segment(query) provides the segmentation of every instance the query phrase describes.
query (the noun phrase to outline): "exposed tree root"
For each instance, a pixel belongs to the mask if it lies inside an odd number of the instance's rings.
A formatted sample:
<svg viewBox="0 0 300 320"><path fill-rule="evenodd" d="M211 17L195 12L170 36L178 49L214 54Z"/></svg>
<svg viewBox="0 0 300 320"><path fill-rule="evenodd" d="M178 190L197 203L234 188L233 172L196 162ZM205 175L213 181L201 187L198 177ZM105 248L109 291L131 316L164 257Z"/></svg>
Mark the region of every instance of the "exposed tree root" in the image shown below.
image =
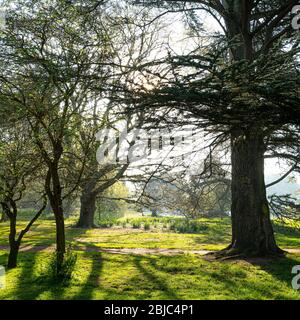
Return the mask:
<svg viewBox="0 0 300 320"><path fill-rule="evenodd" d="M214 252L210 252L205 255L206 259L211 261L215 260L219 261L238 260L243 260L260 259L264 259L268 260L281 258L284 257L287 252L279 248L273 251L266 251L248 250L236 248L232 248L232 246L231 245L226 248L222 250Z"/></svg>

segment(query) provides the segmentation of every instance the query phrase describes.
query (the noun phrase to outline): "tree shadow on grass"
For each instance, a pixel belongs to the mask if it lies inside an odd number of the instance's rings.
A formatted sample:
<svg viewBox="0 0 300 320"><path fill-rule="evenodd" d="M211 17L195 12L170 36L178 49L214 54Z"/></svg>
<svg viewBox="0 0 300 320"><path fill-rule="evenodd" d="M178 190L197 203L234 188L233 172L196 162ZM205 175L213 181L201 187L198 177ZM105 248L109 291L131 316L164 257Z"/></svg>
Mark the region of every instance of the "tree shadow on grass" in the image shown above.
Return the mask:
<svg viewBox="0 0 300 320"><path fill-rule="evenodd" d="M274 259L270 259L258 261L250 261L252 260L248 261L255 266L258 266L263 270L269 274L276 279L284 283L288 286L292 288L291 281L294 276L292 273L292 268L296 265L300 265L300 255L288 254L284 256L279 258Z"/></svg>
<svg viewBox="0 0 300 320"><path fill-rule="evenodd" d="M64 281L57 280L52 277L51 259L47 251L47 256L45 253L40 254L41 251L38 245L32 252L20 252L20 261L19 266L20 270L20 274L16 280L18 282L16 288L12 293L12 298L15 299L27 300L44 299L63 299L70 286L74 285L73 278L69 279L64 279ZM98 268L93 259L93 266L90 277ZM89 299L89 290L86 290L86 286L83 286L82 290L85 290L85 294ZM55 251L53 250L50 254L55 256ZM43 261L44 257L47 261Z"/></svg>
<svg viewBox="0 0 300 320"><path fill-rule="evenodd" d="M290 236L295 236L299 237L300 235L300 230L298 226L292 226L284 224L276 223L276 221L273 225L274 232L285 235Z"/></svg>
<svg viewBox="0 0 300 320"><path fill-rule="evenodd" d="M292 247L295 248L300 248L300 231L299 227L287 225L285 224L281 224L277 222L273 223L274 234L275 232L275 237L277 240L283 247L288 248Z"/></svg>
<svg viewBox="0 0 300 320"><path fill-rule="evenodd" d="M205 234L201 237L195 237L194 242L197 244L212 244L216 245L221 244L221 245L229 243L230 241L231 234L230 233L219 235L221 234L217 234L209 233L210 234Z"/></svg>
<svg viewBox="0 0 300 320"><path fill-rule="evenodd" d="M152 288L152 291L157 290L162 291L166 299L178 300L182 299L176 294L176 292L168 286L166 282L162 277L157 274L158 269L154 268L156 264L154 258L142 256L134 256L134 263L140 273L145 277ZM148 265L150 268L146 266L141 262L146 261ZM130 281L134 281L135 279L134 278ZM167 273L166 276L168 276Z"/></svg>
<svg viewBox="0 0 300 320"><path fill-rule="evenodd" d="M21 268L21 272L17 280L16 278L17 284L16 288L13 294L13 299L32 300L36 299L39 295L45 291L45 286L41 280L35 278L34 273L34 269L36 265L38 258L38 251L33 252L23 252L19 254L19 261L18 268ZM27 289L30 288L30 290Z"/></svg>
<svg viewBox="0 0 300 320"><path fill-rule="evenodd" d="M62 283L57 280L53 279L51 275L52 272L50 263L50 259L49 252L40 254L41 249L38 245L32 252L22 252L20 257L20 261L19 268L21 268L21 272L18 278L18 282L16 290L13 293L13 298L16 299L26 300L47 299L61 299L64 293L68 287L68 283ZM50 254L55 256L55 251L51 251ZM45 262L42 260L46 258Z"/></svg>
<svg viewBox="0 0 300 320"><path fill-rule="evenodd" d="M217 262L222 264L219 270L220 275L213 273L209 276L223 283L227 289L237 295L237 299L300 299L300 291L298 298L296 290L294 293L291 283L292 279L294 276L291 272L293 266L300 265L300 256L288 254L290 255L280 257L252 258L225 260L227 261ZM239 268L230 272L224 269L229 264L233 265L237 264ZM257 270L249 269L247 264L255 268ZM240 280L243 283L241 291ZM233 290L234 286L238 291ZM245 270L245 276L242 275Z"/></svg>
<svg viewBox="0 0 300 320"><path fill-rule="evenodd" d="M9 281L7 290L12 293L8 294L9 299L34 299L43 291L38 284L36 285L34 277L34 270L38 256L39 252L45 249L45 246L41 247L42 246L23 245L25 249L29 246L32 252L20 251L18 255L17 267L13 269L7 271ZM5 253L1 255L1 264L6 266L8 258L9 251L9 247L6 245ZM29 287L33 290L28 290Z"/></svg>
<svg viewBox="0 0 300 320"><path fill-rule="evenodd" d="M94 245L90 244L89 245L89 250L86 251L83 255L82 259L83 259L87 258L92 259L92 264L91 269L87 278L84 284L81 288L80 291L71 299L80 300L91 300L93 297L93 291L97 288L101 287L101 281L100 277L103 270L103 256L100 251L99 253L99 248ZM91 252L91 248L95 248L95 252Z"/></svg>
<svg viewBox="0 0 300 320"><path fill-rule="evenodd" d="M86 235L87 233L90 229L83 228L79 228L72 226L67 226L66 229L66 240L69 241L74 241L74 239L83 235Z"/></svg>

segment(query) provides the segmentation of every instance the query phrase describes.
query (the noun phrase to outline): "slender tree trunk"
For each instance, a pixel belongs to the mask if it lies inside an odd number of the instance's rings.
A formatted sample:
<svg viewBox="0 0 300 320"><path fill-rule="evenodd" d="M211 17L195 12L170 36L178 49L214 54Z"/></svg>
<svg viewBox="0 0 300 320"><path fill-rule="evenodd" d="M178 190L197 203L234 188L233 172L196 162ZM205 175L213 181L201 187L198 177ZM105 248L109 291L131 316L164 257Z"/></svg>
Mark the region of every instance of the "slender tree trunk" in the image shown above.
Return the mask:
<svg viewBox="0 0 300 320"><path fill-rule="evenodd" d="M154 217L158 217L158 210L156 209L151 209L151 216Z"/></svg>
<svg viewBox="0 0 300 320"><path fill-rule="evenodd" d="M77 227L86 228L94 228L95 226L94 222L94 218L96 207L96 197L97 196L92 193L88 192L88 190L84 190L82 194L80 199L81 205L80 212L80 216L79 220L77 224Z"/></svg>
<svg viewBox="0 0 300 320"><path fill-rule="evenodd" d="M17 262L20 245L23 238L25 234L29 231L31 227L34 223L41 215L45 208L47 203L46 199L45 197L43 205L33 218L30 221L24 229L20 232L18 237L16 239L17 229L16 231L17 215L17 207L16 202L12 199L10 199L10 203L12 208L12 212L7 204L8 203L3 202L2 205L4 211L9 218L10 222L10 226L9 239L10 248L7 266L10 269L17 267Z"/></svg>
<svg viewBox="0 0 300 320"><path fill-rule="evenodd" d="M11 269L17 267L17 260L20 246L20 242L16 241L12 242L10 242L10 249L8 258L8 262L7 265L8 269Z"/></svg>
<svg viewBox="0 0 300 320"><path fill-rule="evenodd" d="M259 133L259 130L251 129L245 133L240 132L232 135L232 149L231 153L232 163L232 206L231 210L232 222L232 242L227 252L234 253L240 253L249 256L264 256L270 254L277 254L282 252L277 246L275 241L274 234L270 218L270 213L266 193L264 177L264 146L263 135Z"/></svg>
<svg viewBox="0 0 300 320"><path fill-rule="evenodd" d="M56 228L56 242L57 262L57 270L60 271L63 264L65 251L65 231L64 218L63 214L62 207L54 207L53 210L55 216Z"/></svg>
<svg viewBox="0 0 300 320"><path fill-rule="evenodd" d="M62 193L58 171L58 164L53 164L55 165L51 166L48 172L46 182L46 192L48 197L55 217L56 227L56 242L57 264L57 271L60 271L64 261L64 257L66 249L65 246L65 232L64 217L62 201ZM52 191L50 185L52 180Z"/></svg>
<svg viewBox="0 0 300 320"><path fill-rule="evenodd" d="M20 244L20 242L15 240L16 236L16 217L12 212L10 219L10 225L9 242L10 248L7 266L10 269L15 268L17 265L17 260Z"/></svg>

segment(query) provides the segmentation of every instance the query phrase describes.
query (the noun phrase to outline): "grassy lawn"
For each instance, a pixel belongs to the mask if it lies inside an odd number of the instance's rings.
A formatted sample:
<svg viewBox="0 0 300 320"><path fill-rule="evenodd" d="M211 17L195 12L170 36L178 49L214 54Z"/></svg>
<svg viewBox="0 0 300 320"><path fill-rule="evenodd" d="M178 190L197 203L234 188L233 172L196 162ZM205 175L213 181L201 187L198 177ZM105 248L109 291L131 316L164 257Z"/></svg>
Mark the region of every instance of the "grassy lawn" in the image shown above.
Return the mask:
<svg viewBox="0 0 300 320"><path fill-rule="evenodd" d="M130 222L123 226L122 219L110 228L93 229L89 230L74 228L75 222L74 218L66 220L66 238L69 244L79 246L95 246L99 248L164 248L188 250L218 250L223 248L230 242L231 232L231 225L229 219L198 219L196 222L200 230L196 232L183 232L171 230L162 226L167 223L165 218L161 218L161 223L159 218L136 218L134 219L125 219ZM39 220L32 228L30 232L24 237L23 244L36 246L43 245L51 245L55 243L55 224L53 220ZM295 248L300 249L300 229L298 225L274 223L274 227L277 241L282 248ZM0 245L7 245L9 228L8 222L0 225ZM150 230L144 230L143 223L148 220L153 222L150 225ZM25 226L26 220L19 222L19 229ZM136 228L132 227L138 221L140 221L140 227Z"/></svg>
<svg viewBox="0 0 300 320"><path fill-rule="evenodd" d="M291 286L292 275L291 270L294 265L300 264L300 255L290 254L281 259L251 262L247 261L211 262L198 255L186 254L172 256L148 255L115 254L86 251L77 251L77 260L72 279L63 285L59 285L48 278L51 253L43 251L19 253L19 268L7 272L7 289L0 289L0 299L300 299L300 291L293 290ZM86 246L100 248L170 248L186 250L222 249L230 240L230 219L201 219L196 223L200 225L198 232L184 233L168 228L166 220L150 222L150 230L144 230L143 224L147 218L140 218L140 228L130 226L131 221L122 220L111 228L87 230L73 228L74 220L67 220L66 231L68 243L78 246ZM25 238L23 244L35 246L46 246L55 244L55 235L54 220L40 220ZM293 226L275 223L276 237L280 246L284 248L300 248L300 231ZM0 245L7 245L8 224L0 224ZM8 253L4 250L0 250L0 265L5 265ZM19 226L20 228L25 224L24 220Z"/></svg>
<svg viewBox="0 0 300 320"><path fill-rule="evenodd" d="M291 268L296 264L300 264L300 257L290 255L283 259L274 262L265 262L259 266L244 261L236 262L206 262L202 257L190 254L174 256L140 256L84 252L78 252L78 258L73 276L69 283L64 285L58 285L46 278L49 254L41 252L37 253L20 253L20 264L17 269L9 271L7 275L7 288L0 290L0 299L300 299L300 292L291 288ZM6 253L0 252L0 263L5 264Z"/></svg>

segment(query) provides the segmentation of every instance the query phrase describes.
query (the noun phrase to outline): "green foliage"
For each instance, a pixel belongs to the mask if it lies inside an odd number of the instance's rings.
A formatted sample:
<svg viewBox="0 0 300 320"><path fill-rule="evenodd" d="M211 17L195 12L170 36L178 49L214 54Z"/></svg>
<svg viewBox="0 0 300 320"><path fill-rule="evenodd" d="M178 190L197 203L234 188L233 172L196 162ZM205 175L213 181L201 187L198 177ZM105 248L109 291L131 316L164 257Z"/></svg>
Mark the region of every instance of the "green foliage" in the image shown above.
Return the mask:
<svg viewBox="0 0 300 320"><path fill-rule="evenodd" d="M150 225L151 227L150 223L145 223L144 225L144 229L145 231L150 230Z"/></svg>
<svg viewBox="0 0 300 320"><path fill-rule="evenodd" d="M132 226L134 229L138 229L141 228L141 224L142 225L140 221L134 221L132 222Z"/></svg>
<svg viewBox="0 0 300 320"><path fill-rule="evenodd" d="M96 222L100 227L110 221L114 222L111 225L115 224L117 219L123 217L127 209L127 203L121 200L114 200L120 198L127 198L128 194L127 187L121 182L116 182L115 184L103 192L102 196L97 202L96 217L97 221Z"/></svg>
<svg viewBox="0 0 300 320"><path fill-rule="evenodd" d="M52 255L49 264L48 274L50 278L51 281L58 282L67 283L72 278L72 274L74 270L76 264L77 258L77 254L70 250L72 249L70 248L69 247L65 255L63 263L59 271L57 268L57 254L55 251Z"/></svg>
<svg viewBox="0 0 300 320"><path fill-rule="evenodd" d="M209 226L204 222L202 222L206 220L197 219L199 220L188 220L184 218L164 217L143 217L139 218L127 219L126 222L131 224L133 228L139 228L143 225L145 230L150 230L152 225L152 229L158 229L162 230L164 229L168 229L175 232L186 233L201 233L208 230Z"/></svg>
<svg viewBox="0 0 300 320"><path fill-rule="evenodd" d="M105 218L98 221L98 226L101 228L110 228L114 226L116 223L117 225L117 221L116 219L112 217L107 217L109 218Z"/></svg>
<svg viewBox="0 0 300 320"><path fill-rule="evenodd" d="M200 233L207 230L208 228L208 226L200 222L196 221L175 221L177 222L173 222L170 226L170 230L176 231L182 233Z"/></svg>

